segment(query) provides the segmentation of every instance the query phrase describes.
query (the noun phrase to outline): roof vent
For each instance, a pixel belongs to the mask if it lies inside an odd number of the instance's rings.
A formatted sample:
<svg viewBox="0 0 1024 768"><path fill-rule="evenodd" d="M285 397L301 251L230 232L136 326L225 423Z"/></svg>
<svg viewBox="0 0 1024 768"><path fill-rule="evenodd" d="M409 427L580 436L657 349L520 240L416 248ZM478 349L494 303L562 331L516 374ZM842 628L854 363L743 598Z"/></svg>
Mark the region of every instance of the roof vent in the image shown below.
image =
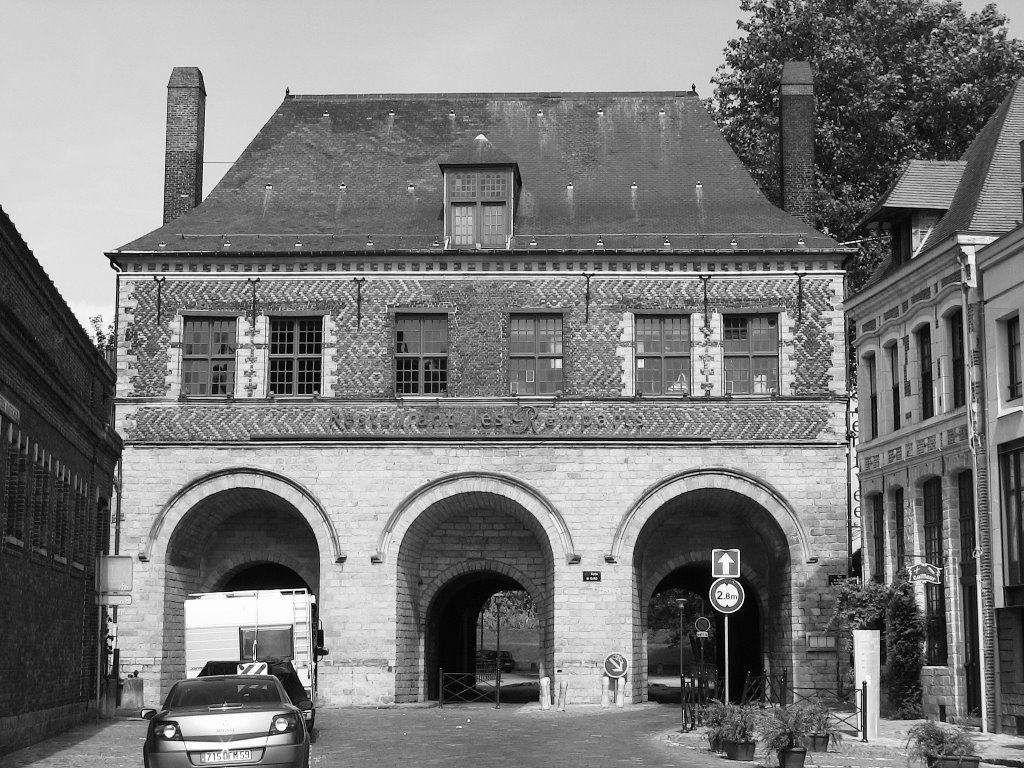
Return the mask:
<svg viewBox="0 0 1024 768"><path fill-rule="evenodd" d="M166 246L166 242L164 241L160 241L157 245L161 248L165 248Z"/></svg>
<svg viewBox="0 0 1024 768"><path fill-rule="evenodd" d="M406 189L410 192L414 192L415 188L414 184L410 183L409 183Z"/></svg>
<svg viewBox="0 0 1024 768"><path fill-rule="evenodd" d="M599 108L597 111L597 115L600 117L603 117L605 112L603 108Z"/></svg>
<svg viewBox="0 0 1024 768"><path fill-rule="evenodd" d="M530 246L533 247L537 246L537 242L535 238L536 237L532 237L530 242Z"/></svg>
<svg viewBox="0 0 1024 768"><path fill-rule="evenodd" d="M342 183L338 185L340 190L345 190L347 189L347 185L345 183Z"/></svg>
<svg viewBox="0 0 1024 768"><path fill-rule="evenodd" d="M301 248L303 245L304 244L300 241L302 240L299 240L295 242L295 247L297 248Z"/></svg>
<svg viewBox="0 0 1024 768"><path fill-rule="evenodd" d="M367 238L366 243L366 247L372 247L374 244L371 236L368 235Z"/></svg>
<svg viewBox="0 0 1024 768"><path fill-rule="evenodd" d="M450 109L448 114L449 118L454 119L456 116L455 110L451 109Z"/></svg>
<svg viewBox="0 0 1024 768"><path fill-rule="evenodd" d="M539 108L538 108L537 112L537 116L540 117L544 115L543 109Z"/></svg>
<svg viewBox="0 0 1024 768"><path fill-rule="evenodd" d="M736 240L735 236L731 239L730 243L730 247L737 247L738 245L737 238Z"/></svg>
<svg viewBox="0 0 1024 768"><path fill-rule="evenodd" d="M388 114L389 117L395 117L396 112L392 109L389 109Z"/></svg>
<svg viewBox="0 0 1024 768"><path fill-rule="evenodd" d="M572 190L574 189L574 185L573 182L569 182L566 186L567 190Z"/></svg>
<svg viewBox="0 0 1024 768"><path fill-rule="evenodd" d="M222 244L224 248L229 248L231 247L231 243L229 240L225 240Z"/></svg>
<svg viewBox="0 0 1024 768"><path fill-rule="evenodd" d="M269 183L268 182L265 186L265 188L268 192L269 191L273 189L273 185Z"/></svg>
<svg viewBox="0 0 1024 768"><path fill-rule="evenodd" d="M600 235L596 243L597 247L602 247L604 246L604 242L602 237Z"/></svg>
<svg viewBox="0 0 1024 768"><path fill-rule="evenodd" d="M663 246L667 248L672 246L668 236L666 235L663 242Z"/></svg>
<svg viewBox="0 0 1024 768"><path fill-rule="evenodd" d="M801 247L805 246L805 241L802 235L798 238L797 244L800 248Z"/></svg>
<svg viewBox="0 0 1024 768"><path fill-rule="evenodd" d="M636 190L638 189L638 186L636 182L634 180L631 185L631 189L635 191Z"/></svg>
<svg viewBox="0 0 1024 768"><path fill-rule="evenodd" d="M666 114L666 110L662 107L661 109L660 107L659 114L660 116L664 116Z"/></svg>
<svg viewBox="0 0 1024 768"><path fill-rule="evenodd" d="M329 111L325 109L323 112L322 116L327 119L330 115Z"/></svg>

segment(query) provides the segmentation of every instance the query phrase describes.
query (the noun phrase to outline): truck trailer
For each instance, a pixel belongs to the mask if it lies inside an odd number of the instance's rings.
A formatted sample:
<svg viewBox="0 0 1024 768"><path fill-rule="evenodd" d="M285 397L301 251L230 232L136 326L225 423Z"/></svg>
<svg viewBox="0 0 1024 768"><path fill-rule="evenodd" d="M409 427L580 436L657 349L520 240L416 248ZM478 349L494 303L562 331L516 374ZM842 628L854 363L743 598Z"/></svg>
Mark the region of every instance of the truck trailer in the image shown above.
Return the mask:
<svg viewBox="0 0 1024 768"><path fill-rule="evenodd" d="M317 661L328 652L323 646L323 632L318 621L315 597L304 589L281 589L188 594L184 606L186 675L191 678L215 669L222 671L226 663L237 664L237 673L272 674L290 664L312 708L304 713L309 727L313 725L317 700ZM297 688L292 680L292 685L285 684L296 705Z"/></svg>

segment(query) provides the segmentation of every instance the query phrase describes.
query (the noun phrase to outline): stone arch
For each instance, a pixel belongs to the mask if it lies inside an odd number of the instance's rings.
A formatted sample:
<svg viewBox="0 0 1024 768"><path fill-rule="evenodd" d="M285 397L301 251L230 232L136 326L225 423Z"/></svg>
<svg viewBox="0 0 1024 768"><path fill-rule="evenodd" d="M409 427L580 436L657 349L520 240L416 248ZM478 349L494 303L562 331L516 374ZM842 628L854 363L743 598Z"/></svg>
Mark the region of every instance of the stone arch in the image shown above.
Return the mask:
<svg viewBox="0 0 1024 768"><path fill-rule="evenodd" d="M376 552L370 557L375 562L382 563L395 541L401 541L412 524L420 515L439 503L460 495L487 495L504 498L526 511L545 532L549 546L558 541L568 563L579 563L580 556L576 554L569 529L560 513L539 491L521 481L495 473L467 472L441 477L416 489L401 502L388 519L378 538Z"/></svg>
<svg viewBox="0 0 1024 768"><path fill-rule="evenodd" d="M423 590L415 606L420 616L425 616L432 602L441 590L454 579L471 573L484 572L496 573L509 578L517 582L538 601L538 612L542 611L550 602L550 595L547 590L551 589L551 585L542 588L531 578L520 570L506 563L485 558L471 560L452 566L436 576Z"/></svg>
<svg viewBox="0 0 1024 768"><path fill-rule="evenodd" d="M664 562L645 579L639 590L639 596L642 621L646 621L647 615L647 606L657 587L667 576L677 570L689 565L700 565L708 561L708 552L699 554L690 552ZM768 592L768 584L760 572L743 565L740 572L741 578L752 586L757 592L762 603Z"/></svg>
<svg viewBox="0 0 1024 768"><path fill-rule="evenodd" d="M613 536L606 560L616 562L627 556L632 560L632 551L644 526L661 507L674 499L692 491L706 489L718 489L732 491L758 504L772 516L789 541L797 543L803 561L813 561L808 533L793 508L778 491L762 480L741 471L724 467L711 467L685 471L665 479L646 489L637 501L623 516Z"/></svg>
<svg viewBox="0 0 1024 768"><path fill-rule="evenodd" d="M218 591L218 585L229 580L233 575L257 562L265 562L278 564L289 568L297 574L309 585L315 584L317 580L317 575L311 571L307 564L296 558L288 556L269 548L242 553L222 562L208 573L204 579L200 591Z"/></svg>
<svg viewBox="0 0 1024 768"><path fill-rule="evenodd" d="M139 561L147 562L156 553L164 553L175 529L196 505L215 494L238 489L256 489L275 495L287 502L305 519L316 537L321 551L330 551L333 562L343 562L347 558L341 549L336 530L325 509L309 491L291 479L269 470L247 467L239 467L219 470L201 477L181 489L167 502L156 516L138 554Z"/></svg>

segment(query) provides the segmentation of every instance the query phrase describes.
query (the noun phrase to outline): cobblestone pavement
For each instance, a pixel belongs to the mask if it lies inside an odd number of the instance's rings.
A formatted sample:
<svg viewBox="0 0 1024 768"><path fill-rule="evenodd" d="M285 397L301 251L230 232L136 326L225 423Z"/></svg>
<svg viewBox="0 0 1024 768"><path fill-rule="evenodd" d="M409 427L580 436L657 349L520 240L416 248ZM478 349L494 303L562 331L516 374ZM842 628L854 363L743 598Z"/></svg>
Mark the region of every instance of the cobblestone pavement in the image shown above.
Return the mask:
<svg viewBox="0 0 1024 768"><path fill-rule="evenodd" d="M312 767L376 768L398 766L421 768L591 768L615 768L619 766L723 768L723 758L710 752L702 733L680 733L677 708L656 704L633 705L622 709L580 705L561 712L534 704L503 705L499 710L490 705L406 706L383 709L322 709L318 714L317 737L311 752ZM1 768L121 768L140 766L146 721L134 719L101 721L83 725L57 737L0 758ZM907 752L892 734L869 745L848 738L836 751L808 755L807 768L907 768ZM757 762L775 765L775 760L758 753Z"/></svg>

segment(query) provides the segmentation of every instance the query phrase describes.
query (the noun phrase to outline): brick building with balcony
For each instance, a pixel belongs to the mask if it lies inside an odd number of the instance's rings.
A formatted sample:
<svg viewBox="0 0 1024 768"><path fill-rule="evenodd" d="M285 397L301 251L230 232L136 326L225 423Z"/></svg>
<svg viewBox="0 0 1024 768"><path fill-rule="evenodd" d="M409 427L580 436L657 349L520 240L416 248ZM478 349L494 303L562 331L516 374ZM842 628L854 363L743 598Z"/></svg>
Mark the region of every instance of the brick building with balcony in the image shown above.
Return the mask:
<svg viewBox="0 0 1024 768"><path fill-rule="evenodd" d="M199 70L180 68L170 80L165 225L107 254L118 271L116 424L125 441L123 551L136 555L134 602L119 614L122 663L141 672L151 703L184 674L182 606L185 594L266 585L307 587L317 595L330 654L319 667L322 705L349 705L423 701L438 697L438 669L472 669L480 606L499 590L527 590L538 612L537 672L568 683L569 703L601 700L603 658L619 651L631 661L625 701L647 699L647 611L652 595L675 586L708 595L712 548L740 548L747 603L733 616L732 679L785 668L796 685L835 684L837 657L822 639L831 606L828 575L847 573L849 528L842 262L849 252L805 223L807 190L789 189L797 216L769 205L692 92L366 95L288 95L206 200L198 200L205 93ZM788 151L790 182L807 184L811 124L788 116L813 113L809 67L788 65L782 88L785 129L804 152Z"/></svg>

